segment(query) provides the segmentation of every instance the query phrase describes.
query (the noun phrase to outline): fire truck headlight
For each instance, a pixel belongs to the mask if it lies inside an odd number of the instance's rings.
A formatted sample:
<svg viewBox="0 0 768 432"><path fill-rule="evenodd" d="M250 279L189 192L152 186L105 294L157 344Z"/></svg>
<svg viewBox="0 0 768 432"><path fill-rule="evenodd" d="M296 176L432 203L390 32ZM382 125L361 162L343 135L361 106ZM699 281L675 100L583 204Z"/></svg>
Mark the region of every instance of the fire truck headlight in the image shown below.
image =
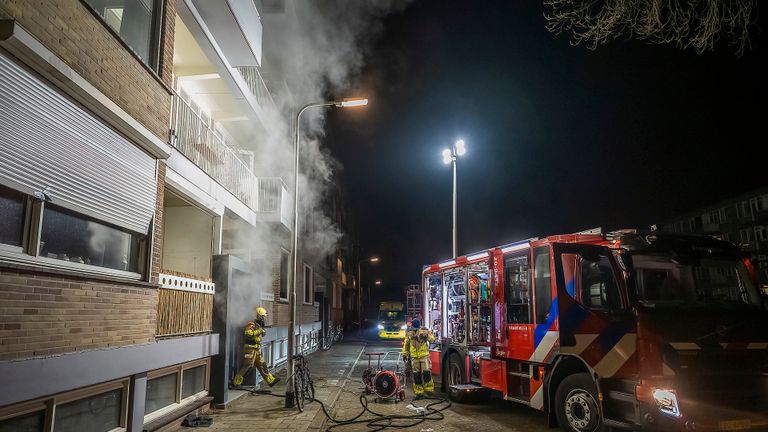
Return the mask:
<svg viewBox="0 0 768 432"><path fill-rule="evenodd" d="M378 324L377 327L379 330L383 330L384 328L384 326L380 324Z"/></svg>
<svg viewBox="0 0 768 432"><path fill-rule="evenodd" d="M675 417L679 417L682 415L679 406L675 391L668 389L655 389L652 395L657 407L662 413Z"/></svg>
<svg viewBox="0 0 768 432"><path fill-rule="evenodd" d="M407 330L407 325L402 325L400 329L403 330Z"/></svg>

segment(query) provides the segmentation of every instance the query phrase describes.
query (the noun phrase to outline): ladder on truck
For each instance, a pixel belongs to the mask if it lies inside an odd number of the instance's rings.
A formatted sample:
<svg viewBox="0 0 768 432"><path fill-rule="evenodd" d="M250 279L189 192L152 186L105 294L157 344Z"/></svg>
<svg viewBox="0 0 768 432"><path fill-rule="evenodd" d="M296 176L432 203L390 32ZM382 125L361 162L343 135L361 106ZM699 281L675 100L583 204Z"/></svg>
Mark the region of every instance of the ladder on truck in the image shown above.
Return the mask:
<svg viewBox="0 0 768 432"><path fill-rule="evenodd" d="M406 297L407 301L406 305L407 318L408 322L412 321L415 317L421 319L422 311L422 299L421 286L417 284L411 284L406 287Z"/></svg>

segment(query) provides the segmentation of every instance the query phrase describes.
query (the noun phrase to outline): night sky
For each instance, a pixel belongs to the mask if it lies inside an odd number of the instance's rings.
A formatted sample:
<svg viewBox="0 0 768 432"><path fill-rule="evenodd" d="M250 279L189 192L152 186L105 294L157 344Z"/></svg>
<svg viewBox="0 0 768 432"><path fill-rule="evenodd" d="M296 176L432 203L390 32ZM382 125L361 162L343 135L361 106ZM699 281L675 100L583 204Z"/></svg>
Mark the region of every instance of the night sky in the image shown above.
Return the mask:
<svg viewBox="0 0 768 432"><path fill-rule="evenodd" d="M648 226L672 216L767 184L766 131L766 47L764 33L752 34L753 50L739 59L726 44L704 56L672 47L619 39L594 51L570 44L567 36L547 32L540 2L420 0L384 21L384 30L367 51L365 67L356 78L350 93L371 98L367 109L331 112L326 143L344 166L338 177L345 186L359 244L364 254L382 257L374 273L385 282L377 297L398 297L407 283L418 283L422 265L451 258L451 168L442 162L441 151L460 137L466 141L467 153L460 158L458 168L459 255L524 238L577 231L599 226L609 229Z"/></svg>

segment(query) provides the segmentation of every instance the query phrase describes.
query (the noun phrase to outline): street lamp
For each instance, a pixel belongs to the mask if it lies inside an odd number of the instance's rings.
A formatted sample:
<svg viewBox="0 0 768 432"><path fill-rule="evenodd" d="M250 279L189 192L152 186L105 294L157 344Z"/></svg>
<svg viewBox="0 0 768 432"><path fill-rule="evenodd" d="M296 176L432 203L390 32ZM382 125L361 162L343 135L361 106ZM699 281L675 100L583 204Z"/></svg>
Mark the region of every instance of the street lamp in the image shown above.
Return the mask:
<svg viewBox="0 0 768 432"><path fill-rule="evenodd" d="M362 98L312 103L303 106L298 112L295 118L295 134L294 149L295 153L294 178L294 202L292 248L291 258L292 262L292 285L289 297L290 318L288 328L288 355L286 393L285 405L288 409L294 406L294 394L293 381L295 342L296 302L298 264L297 266L299 206L299 185L298 181L299 177L300 122L301 116L307 109L317 107L337 107L342 108L362 106L367 105L369 100Z"/></svg>
<svg viewBox="0 0 768 432"><path fill-rule="evenodd" d="M368 286L368 302L370 306L371 301L370 303L371 298L370 283ZM382 282L381 280L377 280L373 283L377 286L379 286L383 283Z"/></svg>
<svg viewBox="0 0 768 432"><path fill-rule="evenodd" d="M380 262L378 257L371 257L366 259L360 260L358 262L357 285L358 299L358 309L357 307L358 315L358 330L362 329L362 290L361 269L361 265L363 262L374 263Z"/></svg>
<svg viewBox="0 0 768 432"><path fill-rule="evenodd" d="M444 163L447 164L452 163L453 173L453 187L452 220L452 240L453 258L457 258L457 158L466 153L465 143L462 139L458 139L450 150L448 149L443 150L442 154Z"/></svg>

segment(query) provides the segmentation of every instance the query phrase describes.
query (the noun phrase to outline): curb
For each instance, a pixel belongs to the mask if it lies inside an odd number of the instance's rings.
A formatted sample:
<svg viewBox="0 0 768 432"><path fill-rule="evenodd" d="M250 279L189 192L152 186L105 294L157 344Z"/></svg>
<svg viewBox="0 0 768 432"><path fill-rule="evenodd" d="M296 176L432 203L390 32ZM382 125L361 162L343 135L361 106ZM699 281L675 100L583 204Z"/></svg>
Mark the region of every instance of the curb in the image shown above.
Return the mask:
<svg viewBox="0 0 768 432"><path fill-rule="evenodd" d="M346 376L341 380L342 382L341 386L339 387L326 405L326 408L330 411L333 409L344 387L351 377L367 345L365 343L361 348L360 352L355 360ZM308 429L313 430L323 430L328 420L325 415L321 406L319 410L315 415Z"/></svg>

